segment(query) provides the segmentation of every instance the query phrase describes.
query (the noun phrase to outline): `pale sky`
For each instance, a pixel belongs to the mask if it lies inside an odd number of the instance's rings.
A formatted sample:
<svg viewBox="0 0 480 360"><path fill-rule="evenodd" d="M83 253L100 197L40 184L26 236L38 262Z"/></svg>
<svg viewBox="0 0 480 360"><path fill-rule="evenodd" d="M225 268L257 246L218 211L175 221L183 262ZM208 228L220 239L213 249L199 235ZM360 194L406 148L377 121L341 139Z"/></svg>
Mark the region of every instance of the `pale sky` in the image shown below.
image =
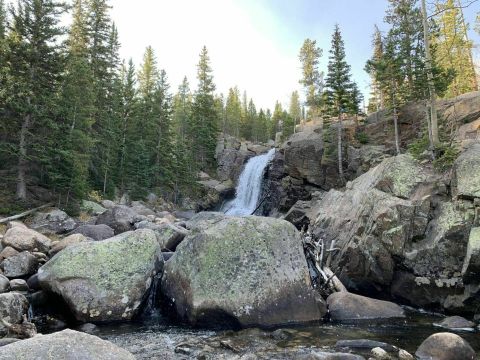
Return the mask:
<svg viewBox="0 0 480 360"><path fill-rule="evenodd" d="M192 91L196 86L196 66L202 46L206 45L209 51L217 92L227 94L230 87L238 86L242 92L247 89L248 98L252 97L258 107L273 109L276 99L287 105L292 90L302 90L298 82L301 76L298 53L305 37L315 39L324 52L321 62L321 71L326 69L331 36L335 22L339 24L346 43L347 61L351 64L354 77L367 99L369 78L363 70L366 60L371 56L371 37L375 22L383 29L387 29L383 22L388 0L186 0L112 0L112 18L118 27L121 45L121 56L126 59L132 57L136 65L140 64L146 46L151 45L155 51L160 68L166 69L174 93L185 74L188 78ZM465 11L466 20L473 23L476 14L480 9L480 2ZM472 38L479 44L480 38L471 32Z"/></svg>

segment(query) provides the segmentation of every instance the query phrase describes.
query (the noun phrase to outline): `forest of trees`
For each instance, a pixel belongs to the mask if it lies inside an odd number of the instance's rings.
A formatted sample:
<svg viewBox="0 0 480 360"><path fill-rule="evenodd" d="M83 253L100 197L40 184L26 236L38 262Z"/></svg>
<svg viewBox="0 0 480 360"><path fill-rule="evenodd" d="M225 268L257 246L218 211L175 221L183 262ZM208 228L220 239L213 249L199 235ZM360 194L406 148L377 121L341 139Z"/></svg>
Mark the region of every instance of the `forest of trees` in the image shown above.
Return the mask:
<svg viewBox="0 0 480 360"><path fill-rule="evenodd" d="M92 190L107 196L128 192L132 198L140 198L152 190L176 201L180 196L192 190L198 171L212 171L216 165L214 156L218 137L221 133L256 142L274 141L279 133L284 140L296 130L296 126L305 118L338 120L339 160L341 165L342 120L346 115L358 117L363 111L363 97L352 77L345 58L344 44L339 26L334 29L326 75L319 70L319 60L323 53L314 40L307 39L301 48L299 58L302 68L301 84L305 91L305 104L296 90L292 92L287 110L277 101L273 110L256 108L254 101L236 87L230 88L226 96L217 93L207 47L201 49L197 67L197 86L192 90L186 77L177 89L171 89L166 71L159 67L154 50L148 47L139 66L119 58L119 35L110 15L108 0L75 0L67 6L59 0L19 0L11 6L0 0L0 160L3 168L13 170L2 173L4 186L16 187L16 198L28 202L30 186L46 188L54 194L60 206L66 207L74 200L83 198ZM426 62L421 9L418 0L388 0L390 4L386 19L391 29L385 34L375 29L373 55L366 68L372 78L373 90L369 105L370 110L390 109L395 113L400 105L411 100L430 99L431 92L429 72L433 74L436 96L452 96L476 89L478 85L472 58L472 44L467 35L467 26L456 0L437 1L437 15L429 17L432 63ZM60 23L67 12L72 18L71 26L64 28Z"/></svg>

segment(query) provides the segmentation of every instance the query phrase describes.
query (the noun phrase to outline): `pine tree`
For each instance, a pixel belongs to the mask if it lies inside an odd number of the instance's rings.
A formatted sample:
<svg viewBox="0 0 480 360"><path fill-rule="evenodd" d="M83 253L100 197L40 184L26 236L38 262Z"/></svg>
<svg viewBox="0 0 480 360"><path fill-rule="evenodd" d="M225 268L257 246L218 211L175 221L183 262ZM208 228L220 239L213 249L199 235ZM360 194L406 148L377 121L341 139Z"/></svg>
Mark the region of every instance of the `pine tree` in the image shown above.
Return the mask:
<svg viewBox="0 0 480 360"><path fill-rule="evenodd" d="M362 112L362 105L364 98L358 87L357 83L353 82L351 85L350 93L350 97L348 105L348 113L349 113L355 116L356 121L358 122L358 117Z"/></svg>
<svg viewBox="0 0 480 360"><path fill-rule="evenodd" d="M214 159L218 132L218 124L217 113L215 107L214 94L215 86L213 82L213 78L207 48L204 46L200 54L200 60L198 66L197 76L198 80L198 87L195 93L192 109L192 131L193 147L197 162L202 170L206 170L210 168L214 165L215 157Z"/></svg>
<svg viewBox="0 0 480 360"><path fill-rule="evenodd" d="M27 185L29 173L29 164L45 162L52 145L52 128L56 126L53 121L57 107L54 95L58 91L63 64L63 60L58 40L63 33L62 29L59 25L60 18L65 9L62 4L54 0L23 0L18 2L16 8L12 10L12 28L7 40L9 50L9 74L12 80L11 96L7 105L8 110L15 120L15 136L18 163L16 196L21 200L27 200Z"/></svg>
<svg viewBox="0 0 480 360"><path fill-rule="evenodd" d="M4 40L5 36L6 36L7 18L7 14L4 0L0 0L0 41Z"/></svg>
<svg viewBox="0 0 480 360"><path fill-rule="evenodd" d="M467 26L464 20L462 7L458 7L455 0L448 0L445 2L437 2L436 6L436 10L438 14L435 19L439 27L438 35L432 39L434 44L438 61L437 65L444 68L452 69L455 73L455 77L445 93L445 97L454 97L464 93L477 90L477 85L473 60L472 55L473 43L467 38Z"/></svg>
<svg viewBox="0 0 480 360"><path fill-rule="evenodd" d="M293 133L295 133L297 124L300 123L302 115L302 111L298 92L294 91L291 95L289 107L289 117L292 121L293 122L292 126L288 127L288 125L284 131L284 137L287 137Z"/></svg>
<svg viewBox="0 0 480 360"><path fill-rule="evenodd" d="M381 85L378 81L378 77L376 73L376 70L371 64L377 63L383 59L384 53L384 48L383 39L379 29L375 24L375 29L373 37L373 53L372 57L365 67L366 72L371 76L372 84L372 92L371 97L369 101L369 112L378 111L384 108L385 104L384 100L385 100Z"/></svg>
<svg viewBox="0 0 480 360"><path fill-rule="evenodd" d="M325 81L327 90L326 91L327 102L329 105L329 112L334 116L338 117L337 131L338 153L338 161L339 175L342 182L344 182L342 148L342 114L346 112L350 99L350 93L352 85L350 70L350 66L347 64L343 39L338 25L336 25L332 38L328 67L327 76Z"/></svg>
<svg viewBox="0 0 480 360"><path fill-rule="evenodd" d="M278 132L280 132L282 124L283 114L283 109L281 103L278 101L276 101L274 111L272 116L271 117L271 129L270 138L276 141L276 137Z"/></svg>
<svg viewBox="0 0 480 360"><path fill-rule="evenodd" d="M303 76L300 82L304 87L306 95L306 103L310 108L310 112L313 118L319 117L319 112L322 88L322 82L323 74L318 71L319 60L322 55L322 50L316 44L316 40L306 39L304 42L300 51L299 57L302 67L302 74ZM320 126L324 126L322 122Z"/></svg>
<svg viewBox="0 0 480 360"><path fill-rule="evenodd" d="M178 89L178 91L174 98L174 115L173 115L176 132L181 139L185 141L189 126L190 126L190 115L192 102L192 98L188 81L186 75Z"/></svg>
<svg viewBox="0 0 480 360"><path fill-rule="evenodd" d="M58 154L53 158L61 161L49 161L46 166L51 168L51 174L56 173L58 189L59 178L64 180L64 191L76 198L82 198L89 190L88 179L91 149L93 145L93 140L90 135L93 122L92 116L94 103L93 75L90 67L88 53L88 38L84 4L83 0L76 0L74 4L73 23L70 29L67 43L68 47L65 75L61 91L61 115L62 120L59 124L59 131L56 138L63 141L56 147ZM63 168L63 174L59 171Z"/></svg>
<svg viewBox="0 0 480 360"><path fill-rule="evenodd" d="M252 141L258 141L256 138L256 129L257 115L257 111L252 98L249 102L248 105L246 118L245 137L246 139Z"/></svg>
<svg viewBox="0 0 480 360"><path fill-rule="evenodd" d="M226 103L226 125L225 127L228 134L235 137L240 137L240 130L242 119L242 109L240 99L240 95L239 91L237 87L233 88L230 88L229 91Z"/></svg>

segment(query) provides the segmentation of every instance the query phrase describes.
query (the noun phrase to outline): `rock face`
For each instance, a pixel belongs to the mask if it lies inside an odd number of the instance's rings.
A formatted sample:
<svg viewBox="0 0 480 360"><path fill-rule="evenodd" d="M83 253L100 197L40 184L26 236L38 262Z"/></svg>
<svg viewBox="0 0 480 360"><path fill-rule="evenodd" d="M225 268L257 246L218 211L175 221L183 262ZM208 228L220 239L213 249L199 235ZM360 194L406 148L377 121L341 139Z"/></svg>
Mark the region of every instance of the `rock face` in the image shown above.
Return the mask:
<svg viewBox="0 0 480 360"><path fill-rule="evenodd" d="M454 167L453 192L457 197L469 199L480 198L480 143L473 143L461 154L455 162Z"/></svg>
<svg viewBox="0 0 480 360"><path fill-rule="evenodd" d="M458 335L450 333L437 333L429 337L420 345L415 354L419 360L428 360L432 359L439 360L458 360L456 359L472 360L476 358L475 352L467 342Z"/></svg>
<svg viewBox="0 0 480 360"><path fill-rule="evenodd" d="M28 251L32 252L36 249L41 252L48 252L51 245L50 239L43 235L33 230L27 228L23 226L15 226L7 230L2 240L2 245L5 247L9 246L19 251Z"/></svg>
<svg viewBox="0 0 480 360"><path fill-rule="evenodd" d="M28 302L24 295L17 293L11 292L9 293L0 294L0 319L3 319L11 324L17 324L22 322L22 317L27 313L28 307ZM2 336L6 334L7 330L0 321L0 335Z"/></svg>
<svg viewBox="0 0 480 360"><path fill-rule="evenodd" d="M338 292L330 295L327 299L327 303L329 307L330 314L332 321L342 321L363 320L378 319L401 318L405 317L404 310L399 306L390 302L373 299L358 295L346 292Z"/></svg>
<svg viewBox="0 0 480 360"><path fill-rule="evenodd" d="M88 242L65 248L40 269L38 273L38 279L42 288L60 295L67 303L77 320L87 322L91 321L95 322L122 320L130 320L138 311L141 303L150 287L152 278L161 266L160 247L152 230L138 230L119 235L113 238L98 242Z"/></svg>
<svg viewBox="0 0 480 360"><path fill-rule="evenodd" d="M321 301L316 301L311 285L299 234L291 224L278 219L252 217L238 218L212 214L203 214L186 224L192 231L178 247L172 258L166 263L161 285L162 291L171 302L179 316L193 324L207 325L212 323L239 326L266 326L313 321L321 319L325 312L325 304Z"/></svg>
<svg viewBox="0 0 480 360"><path fill-rule="evenodd" d="M76 228L71 234L80 234L92 239L96 241L102 240L110 238L114 236L114 230L109 226L104 224L96 225L92 225L88 224L86 225L82 225Z"/></svg>
<svg viewBox="0 0 480 360"><path fill-rule="evenodd" d="M0 356L0 360L28 359L33 360L54 359L76 360L74 359L91 360L133 360L136 358L129 352L95 336L67 329L60 332L54 333L47 335L38 335L32 338L7 345L1 348Z"/></svg>
<svg viewBox="0 0 480 360"><path fill-rule="evenodd" d="M480 281L478 276L479 266L476 224L480 222L480 203L477 198L451 196L449 189L449 179L433 172L431 168L424 167L408 155L402 155L383 160L380 164L346 185L344 191L332 190L322 194L321 198L302 203L288 218L300 222L310 222L313 233L326 242L328 248L333 241L339 250L333 257L332 268L349 290L368 296L391 295L391 299L417 306L440 310L471 312L479 305ZM462 184L464 175L457 171L457 184Z"/></svg>
<svg viewBox="0 0 480 360"><path fill-rule="evenodd" d="M48 212L43 212L35 214L30 225L31 228L42 233L49 234L61 234L66 233L73 230L77 226L76 222L63 211L58 209L54 209Z"/></svg>
<svg viewBox="0 0 480 360"><path fill-rule="evenodd" d="M109 209L100 215L96 221L96 225L104 224L114 229L115 234L119 234L128 231L132 230L138 216L138 215L135 211L128 207L124 205L117 205Z"/></svg>

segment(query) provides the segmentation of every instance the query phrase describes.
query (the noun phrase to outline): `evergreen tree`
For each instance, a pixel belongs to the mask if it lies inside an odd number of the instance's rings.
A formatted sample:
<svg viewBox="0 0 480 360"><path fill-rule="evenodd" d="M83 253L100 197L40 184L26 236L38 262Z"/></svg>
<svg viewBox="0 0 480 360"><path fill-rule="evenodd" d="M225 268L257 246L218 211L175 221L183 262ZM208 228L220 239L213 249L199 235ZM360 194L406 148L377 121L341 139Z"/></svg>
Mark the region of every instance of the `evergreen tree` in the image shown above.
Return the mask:
<svg viewBox="0 0 480 360"><path fill-rule="evenodd" d="M60 113L61 121L58 125L58 131L56 138L59 143L55 149L57 153L53 158L60 161L48 161L46 166L51 169L50 174L55 174L57 189L61 178L63 183L63 190L77 198L83 198L89 189L88 180L91 149L93 145L93 140L91 136L91 129L93 122L92 115L94 102L93 75L90 68L88 52L88 38L84 4L83 0L76 0L74 4L73 22L69 32L69 37L67 42L68 50L64 79L61 91Z"/></svg>
<svg viewBox="0 0 480 360"><path fill-rule="evenodd" d="M256 129L257 115L257 111L254 103L252 99L251 98L248 104L247 113L246 119L247 117L244 133L246 139L249 140L254 141L258 141L256 137Z"/></svg>
<svg viewBox="0 0 480 360"><path fill-rule="evenodd" d="M38 164L46 161L53 147L52 130L56 125L53 120L56 115L57 106L54 95L57 91L60 83L60 76L63 71L63 59L58 39L64 33L59 24L60 18L65 9L62 4L54 0L23 0L18 2L16 8L12 9L12 28L6 41L9 48L7 63L9 67L8 72L11 79L9 91L11 95L6 106L8 111L14 120L15 136L11 145L15 150L17 157L17 187L16 196L22 200L27 200L27 182L32 163Z"/></svg>
<svg viewBox="0 0 480 360"><path fill-rule="evenodd" d="M226 128L226 133L232 136L240 137L240 128L242 120L242 109L240 100L239 96L241 96L237 87L234 88L230 88L226 102L225 114L226 118L226 123L225 130Z"/></svg>
<svg viewBox="0 0 480 360"><path fill-rule="evenodd" d="M188 133L188 129L190 125L190 116L192 101L192 96L190 90L189 83L186 75L178 89L178 91L174 98L174 115L173 115L176 132L181 139L185 141Z"/></svg>
<svg viewBox="0 0 480 360"><path fill-rule="evenodd" d="M214 94L215 86L213 82L213 78L207 48L203 47L200 56L200 60L198 66L197 76L198 80L198 87L195 93L192 109L192 132L193 146L196 162L203 171L214 166L214 158L218 132L218 126L217 113L215 107Z"/></svg>
<svg viewBox="0 0 480 360"><path fill-rule="evenodd" d="M274 111L272 116L271 117L271 129L270 138L274 140L276 140L276 136L278 132L280 132L282 124L283 114L283 109L281 103L278 101L276 101Z"/></svg>
<svg viewBox="0 0 480 360"><path fill-rule="evenodd" d="M268 120L266 114L263 109L260 109L258 116L256 132L257 137L257 141L262 142L267 142L269 139L269 127Z"/></svg>
<svg viewBox="0 0 480 360"><path fill-rule="evenodd" d="M436 51L437 65L443 68L454 70L455 76L453 80L445 94L447 98L454 97L467 92L474 91L477 89L477 83L472 55L473 43L467 38L467 25L464 20L462 8L458 6L454 0L449 0L436 3L436 11L438 14L435 19L439 27L438 36L433 37L433 43Z"/></svg>
<svg viewBox="0 0 480 360"><path fill-rule="evenodd" d="M378 111L384 108L385 105L384 100L384 95L376 73L376 70L371 64L377 63L383 59L384 53L384 48L383 39L379 29L375 24L375 29L373 37L373 54L371 60L367 64L365 68L366 72L371 76L372 84L372 90L371 97L369 101L369 111L371 112Z"/></svg>
<svg viewBox="0 0 480 360"><path fill-rule="evenodd" d="M4 0L0 0L0 41L1 41L5 38L6 34L7 18L7 14Z"/></svg>
<svg viewBox="0 0 480 360"><path fill-rule="evenodd" d="M350 93L352 86L350 71L350 66L346 63L345 55L344 42L338 25L336 25L332 38L326 81L326 92L327 104L329 104L329 112L334 116L338 117L337 131L338 153L338 161L339 175L342 182L344 183L342 149L342 114L346 112L349 103L351 99Z"/></svg>
<svg viewBox="0 0 480 360"><path fill-rule="evenodd" d="M362 104L364 99L362 94L360 91L356 82L352 82L350 92L350 97L348 105L348 113L354 115L356 120L358 121L358 117L362 112Z"/></svg>
<svg viewBox="0 0 480 360"><path fill-rule="evenodd" d="M293 123L294 124L288 124L292 126L287 126L284 130L284 137L287 137L292 134L296 132L296 126L300 123L302 116L302 111L298 92L294 91L291 95L289 107L289 119L291 119Z"/></svg>
<svg viewBox="0 0 480 360"><path fill-rule="evenodd" d="M316 44L316 40L306 39L304 42L300 51L299 57L302 68L302 78L299 82L304 86L306 97L306 103L310 108L310 112L315 119L319 115L319 111L322 88L322 82L323 74L318 71L319 60L322 55L322 50Z"/></svg>

